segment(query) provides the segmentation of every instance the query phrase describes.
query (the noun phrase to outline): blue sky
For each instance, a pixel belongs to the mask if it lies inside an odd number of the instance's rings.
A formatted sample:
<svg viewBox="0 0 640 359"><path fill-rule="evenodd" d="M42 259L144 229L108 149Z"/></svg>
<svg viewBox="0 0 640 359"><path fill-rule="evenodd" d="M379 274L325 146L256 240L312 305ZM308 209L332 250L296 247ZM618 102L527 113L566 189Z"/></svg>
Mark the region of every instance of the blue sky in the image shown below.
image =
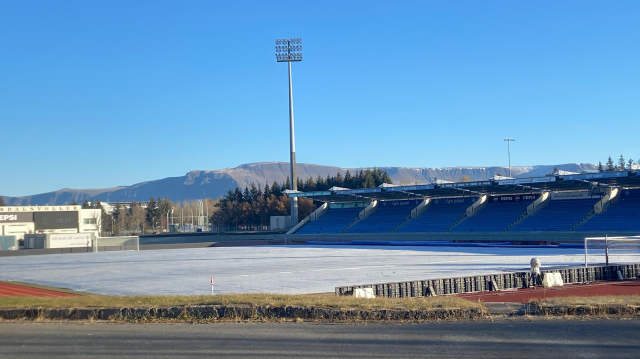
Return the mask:
<svg viewBox="0 0 640 359"><path fill-rule="evenodd" d="M122 185L183 174L191 170L230 167L249 162L288 161L288 114L286 64L275 62L274 39L290 36L303 38L304 60L293 65L297 161L347 167L384 166L442 167L507 164L505 136L517 139L512 148L512 165L525 165L604 161L608 155L640 158L640 1L457 1L453 2L325 1L321 2L287 1L270 2L172 1L17 1L4 3L0 15L0 142L2 146L0 186L1 195L27 195L64 188L95 188Z"/></svg>

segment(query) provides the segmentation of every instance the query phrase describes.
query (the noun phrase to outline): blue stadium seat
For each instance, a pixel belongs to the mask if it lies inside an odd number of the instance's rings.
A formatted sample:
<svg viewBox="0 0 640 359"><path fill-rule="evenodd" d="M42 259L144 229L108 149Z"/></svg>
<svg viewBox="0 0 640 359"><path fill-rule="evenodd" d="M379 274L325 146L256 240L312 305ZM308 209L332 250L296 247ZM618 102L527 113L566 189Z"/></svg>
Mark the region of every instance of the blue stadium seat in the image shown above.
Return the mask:
<svg viewBox="0 0 640 359"><path fill-rule="evenodd" d="M330 209L316 220L309 223L296 232L296 234L310 234L333 233L339 233L356 219L363 208L346 208L344 209Z"/></svg>
<svg viewBox="0 0 640 359"><path fill-rule="evenodd" d="M640 198L623 198L615 203L608 209L604 212L595 215L575 230L579 231L640 231Z"/></svg>
<svg viewBox="0 0 640 359"><path fill-rule="evenodd" d="M538 212L527 217L511 229L511 231L568 231L588 214L588 213L600 199L577 199L575 200L552 200L543 208Z"/></svg>
<svg viewBox="0 0 640 359"><path fill-rule="evenodd" d="M384 206L379 204L377 209L370 215L366 218L358 222L352 227L348 229L345 233L386 233L390 232L407 218L410 214L412 209L416 207L417 203L411 205L401 206L392 206L393 202L387 202L388 205Z"/></svg>
<svg viewBox="0 0 640 359"><path fill-rule="evenodd" d="M497 232L504 231L510 225L520 218L520 217L526 210L527 206L531 204L533 200L527 201L522 200L510 202L490 202L483 208L473 216L466 219L457 226L452 229L451 232Z"/></svg>
<svg viewBox="0 0 640 359"><path fill-rule="evenodd" d="M397 230L396 233L443 232L459 220L469 206L471 206L477 198L439 198L433 200L428 209L415 218L409 221Z"/></svg>

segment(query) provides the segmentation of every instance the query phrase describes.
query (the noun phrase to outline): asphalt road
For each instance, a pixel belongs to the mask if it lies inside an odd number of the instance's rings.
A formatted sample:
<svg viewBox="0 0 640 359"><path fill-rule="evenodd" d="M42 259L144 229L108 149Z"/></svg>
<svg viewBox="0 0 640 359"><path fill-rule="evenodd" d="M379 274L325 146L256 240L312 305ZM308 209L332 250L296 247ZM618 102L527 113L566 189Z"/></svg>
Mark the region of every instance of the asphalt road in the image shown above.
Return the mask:
<svg viewBox="0 0 640 359"><path fill-rule="evenodd" d="M640 320L577 320L537 319L532 321L518 320L514 321L502 320L495 322L473 322L463 321L451 323L340 325L296 323L276 324L217 324L207 325L173 324L134 325L127 324L33 323L0 323L0 358L135 358L139 359L154 358L379 358L550 358L640 358Z"/></svg>

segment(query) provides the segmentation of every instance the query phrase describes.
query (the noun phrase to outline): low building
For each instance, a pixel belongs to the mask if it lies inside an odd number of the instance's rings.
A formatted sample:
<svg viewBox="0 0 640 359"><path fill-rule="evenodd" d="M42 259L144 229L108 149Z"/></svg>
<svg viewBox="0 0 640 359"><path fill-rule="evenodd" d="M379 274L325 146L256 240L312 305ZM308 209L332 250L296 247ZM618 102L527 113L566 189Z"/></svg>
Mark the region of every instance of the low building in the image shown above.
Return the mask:
<svg viewBox="0 0 640 359"><path fill-rule="evenodd" d="M20 240L24 239L24 234L69 233L92 233L97 236L100 232L101 224L101 209L82 209L80 205L65 205L63 206L4 206L0 207L0 235L7 235L16 236L16 239Z"/></svg>

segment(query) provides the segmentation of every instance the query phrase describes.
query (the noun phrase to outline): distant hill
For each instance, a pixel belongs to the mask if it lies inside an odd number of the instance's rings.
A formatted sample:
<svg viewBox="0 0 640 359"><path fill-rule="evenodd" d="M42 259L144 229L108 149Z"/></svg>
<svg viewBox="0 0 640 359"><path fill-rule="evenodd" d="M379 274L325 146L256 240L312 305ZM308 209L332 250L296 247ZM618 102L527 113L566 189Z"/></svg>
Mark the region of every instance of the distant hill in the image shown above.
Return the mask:
<svg viewBox="0 0 640 359"><path fill-rule="evenodd" d="M242 188L253 183L264 185L265 183L284 182L289 174L289 163L281 162L260 162L240 165L234 168L192 171L183 176L149 181L128 186L99 189L63 189L53 192L20 197L2 197L7 205L62 205L74 201L81 203L86 199L98 198L102 201L113 202L146 201L151 197L166 197L173 201L207 198L217 198L225 194L228 189L233 189L237 186ZM405 167L380 167L388 172L395 184L431 183L436 180L459 181L464 174L474 180L486 180L497 174L508 175L508 168L495 166L488 167L409 168ZM594 164L573 163L560 165L516 166L511 168L513 177L535 177L547 175L556 167L562 171L578 172L597 169ZM338 172L345 173L347 168L300 163L297 167L298 177L304 179L311 177L334 175ZM352 174L360 168L349 168Z"/></svg>

